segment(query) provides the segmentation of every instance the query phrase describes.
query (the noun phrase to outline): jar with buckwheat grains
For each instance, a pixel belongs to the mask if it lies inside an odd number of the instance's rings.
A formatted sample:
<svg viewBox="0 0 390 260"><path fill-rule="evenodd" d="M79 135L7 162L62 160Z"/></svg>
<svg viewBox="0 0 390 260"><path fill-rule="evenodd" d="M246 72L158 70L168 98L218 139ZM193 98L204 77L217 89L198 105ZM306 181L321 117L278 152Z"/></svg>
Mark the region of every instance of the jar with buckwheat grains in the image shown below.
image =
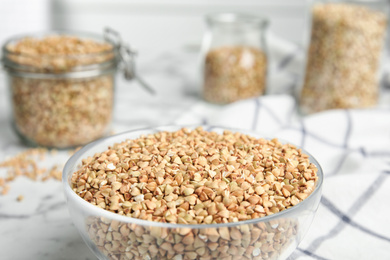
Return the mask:
<svg viewBox="0 0 390 260"><path fill-rule="evenodd" d="M122 58L120 54L126 46L122 46L118 33L107 28L104 35L99 35L84 33L54 31L41 34L23 35L8 40L3 46L3 64L7 74L7 79L11 101L13 117L13 127L20 138L28 145L55 148L67 148L83 145L101 137L108 133L112 119L114 99L115 75Z"/></svg>
<svg viewBox="0 0 390 260"><path fill-rule="evenodd" d="M266 89L267 67L267 59L265 33L268 22L266 19L256 16L244 14L228 13L207 15L206 20L208 27L203 39L202 52L202 72L203 98L209 102L219 104L227 104L244 99L258 96L264 94Z"/></svg>
<svg viewBox="0 0 390 260"><path fill-rule="evenodd" d="M370 1L366 0L356 1L333 1L315 1L311 7L312 26L310 43L303 86L300 93L300 109L305 114L319 112L324 110L333 109L365 108L375 106L379 100L381 67L385 44L389 5L388 1L380 0Z"/></svg>

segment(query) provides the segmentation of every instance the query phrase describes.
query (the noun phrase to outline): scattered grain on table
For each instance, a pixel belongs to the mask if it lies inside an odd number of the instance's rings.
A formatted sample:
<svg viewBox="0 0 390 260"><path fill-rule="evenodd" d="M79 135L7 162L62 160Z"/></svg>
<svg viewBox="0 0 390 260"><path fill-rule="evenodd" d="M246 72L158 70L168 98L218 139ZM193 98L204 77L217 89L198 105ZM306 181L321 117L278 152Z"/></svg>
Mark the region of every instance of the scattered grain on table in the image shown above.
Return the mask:
<svg viewBox="0 0 390 260"><path fill-rule="evenodd" d="M58 151L54 149L49 150L45 148L31 148L23 151L0 162L0 169L4 169L6 172L5 176L0 177L0 194L5 195L9 192L11 183L19 177L25 177L35 181L46 181L50 179L60 181L62 180L62 163L51 163L50 160L62 161L62 157L58 156ZM71 155L80 148L77 148L73 150L69 150L69 155ZM23 196L19 196L17 200L19 201L23 199Z"/></svg>

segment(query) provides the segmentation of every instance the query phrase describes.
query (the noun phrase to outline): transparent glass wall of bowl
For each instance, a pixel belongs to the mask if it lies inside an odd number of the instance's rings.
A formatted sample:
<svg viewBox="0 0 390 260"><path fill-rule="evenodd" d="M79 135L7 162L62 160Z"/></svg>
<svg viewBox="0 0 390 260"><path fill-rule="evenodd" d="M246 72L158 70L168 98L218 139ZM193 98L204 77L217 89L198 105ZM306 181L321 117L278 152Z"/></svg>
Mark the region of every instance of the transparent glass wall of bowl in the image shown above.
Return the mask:
<svg viewBox="0 0 390 260"><path fill-rule="evenodd" d="M266 90L267 68L266 32L268 21L264 18L251 15L231 13L223 13L221 14L211 14L206 17L207 28L203 40L201 54L201 61L203 97L208 102L220 104L225 104L252 97L258 96L264 94Z"/></svg>
<svg viewBox="0 0 390 260"><path fill-rule="evenodd" d="M23 142L29 145L56 148L64 148L80 146L102 137L109 132L114 104L114 96L115 76L118 61L117 56L118 48L114 42L109 41L102 36L92 34L69 32L64 32L52 32L30 35L23 35L7 41L3 47L3 62L7 75L7 81L12 109L12 124L17 134ZM88 54L67 55L63 54L55 55L33 55L15 52L8 49L8 47L27 37L40 39L52 35L66 35L111 44L111 49L96 53Z"/></svg>
<svg viewBox="0 0 390 260"><path fill-rule="evenodd" d="M104 210L85 201L74 192L71 187L71 178L73 173L78 170L84 158L106 150L108 146L129 139L134 139L140 136L155 133L159 131L177 131L180 126L166 126L132 131L98 140L84 147L69 159L63 170L63 184L70 214L73 221L87 245L99 259L199 259L205 252L211 255L211 259L233 259L240 256L245 256L249 259L287 259L303 239L309 228L317 210L321 197L323 178L323 172L317 161L309 155L310 161L318 167L318 179L315 189L309 197L295 206L281 212L261 218L233 223L189 225L152 222L123 216ZM213 126L210 130L222 133L224 129ZM245 131L239 131L245 133L260 138L256 133Z"/></svg>
<svg viewBox="0 0 390 260"><path fill-rule="evenodd" d="M389 10L389 0L336 1L315 0L310 2L311 30L310 44L307 53L306 69L299 96L301 112L305 114L319 112L324 110L333 109L366 108L377 105L380 92L380 87L385 50L387 43L387 33Z"/></svg>

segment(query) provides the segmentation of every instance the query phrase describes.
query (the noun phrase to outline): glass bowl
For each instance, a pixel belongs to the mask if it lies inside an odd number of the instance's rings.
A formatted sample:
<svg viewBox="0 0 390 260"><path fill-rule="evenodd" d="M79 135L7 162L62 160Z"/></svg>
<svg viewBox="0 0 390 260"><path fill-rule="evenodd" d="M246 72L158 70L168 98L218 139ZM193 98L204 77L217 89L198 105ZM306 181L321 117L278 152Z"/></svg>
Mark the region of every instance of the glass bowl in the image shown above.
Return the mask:
<svg viewBox="0 0 390 260"><path fill-rule="evenodd" d="M103 152L110 146L128 139L134 139L147 134L151 134L161 131L178 131L182 126L165 126L131 131L101 139L87 145L74 154L65 165L63 172L63 183L70 215L85 242L99 259L236 259L286 259L297 247L309 229L320 202L323 179L323 172L317 161L308 153L310 162L318 168L317 174L318 178L314 191L304 200L292 207L269 216L243 221L219 224L174 224L148 221L120 215L100 208L89 203L77 195L71 188L71 176L81 166L82 160L99 152ZM206 126L204 130L222 133L226 128ZM237 131L258 138L262 137L253 132L242 130Z"/></svg>

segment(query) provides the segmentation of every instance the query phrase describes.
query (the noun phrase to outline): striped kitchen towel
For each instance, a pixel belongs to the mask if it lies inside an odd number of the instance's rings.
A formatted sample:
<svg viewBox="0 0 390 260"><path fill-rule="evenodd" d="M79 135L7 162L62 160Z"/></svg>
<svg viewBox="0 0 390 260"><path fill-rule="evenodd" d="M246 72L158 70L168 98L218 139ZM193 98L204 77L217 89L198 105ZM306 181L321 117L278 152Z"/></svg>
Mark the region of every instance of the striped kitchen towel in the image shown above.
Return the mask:
<svg viewBox="0 0 390 260"><path fill-rule="evenodd" d="M237 128L256 131L267 137L277 137L300 146L310 153L318 160L324 171L324 176L323 194L317 214L308 232L296 251L288 259L390 259L390 203L388 199L388 193L390 189L390 109L384 108L361 110L335 110L304 116L298 114L296 102L291 95L270 95L238 102L224 106L216 106L200 101L194 105L174 123L181 124L206 124Z"/></svg>

